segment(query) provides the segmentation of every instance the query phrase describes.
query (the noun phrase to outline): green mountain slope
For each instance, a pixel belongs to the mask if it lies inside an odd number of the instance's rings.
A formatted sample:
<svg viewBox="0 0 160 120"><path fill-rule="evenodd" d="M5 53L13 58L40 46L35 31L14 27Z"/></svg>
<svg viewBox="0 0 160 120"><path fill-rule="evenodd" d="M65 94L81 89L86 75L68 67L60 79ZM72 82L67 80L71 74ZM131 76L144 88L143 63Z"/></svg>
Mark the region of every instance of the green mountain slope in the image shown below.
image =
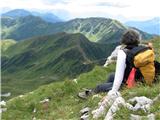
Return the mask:
<svg viewBox="0 0 160 120"><path fill-rule="evenodd" d="M153 44L155 50L156 58L159 62L160 60L160 37L157 37L151 40L151 41Z"/></svg>
<svg viewBox="0 0 160 120"><path fill-rule="evenodd" d="M88 18L84 19L76 18L78 19L74 19L65 23L61 24L57 27L57 31L63 31L61 30L71 33L75 33L79 32L83 34L91 40L94 41L101 41L106 38L105 42L114 42L119 40L119 38L115 37L116 38L112 38L115 34L116 33L118 37L120 37L119 35L123 33L123 32L128 28L124 26L119 22L115 20L103 18ZM117 33L121 32L120 33L120 34Z"/></svg>
<svg viewBox="0 0 160 120"><path fill-rule="evenodd" d="M31 16L27 16L25 17L21 17L17 19L14 19L6 17L2 17L2 38L5 39L11 39L20 40L36 36L49 34L61 32L74 33L81 33L87 37L90 41L108 43L112 43L119 42L120 39L125 30L126 30L129 28L118 21L113 19L101 18L84 18L86 19L79 18L71 20L66 22L52 23L48 23L43 20L39 17ZM153 35L140 31L141 34L143 39L149 39L153 37Z"/></svg>
<svg viewBox="0 0 160 120"><path fill-rule="evenodd" d="M20 40L36 36L50 34L54 32L52 32L54 28L52 23L49 23L43 20L39 17L37 17L29 15L30 16L23 17L19 17L15 19L14 19L10 17L3 17L1 18L2 26L2 39L11 39Z"/></svg>
<svg viewBox="0 0 160 120"><path fill-rule="evenodd" d="M4 52L5 51L10 47L15 44L16 44L16 41L11 39L5 39L7 40L2 40L0 41L1 51L2 55Z"/></svg>
<svg viewBox="0 0 160 120"><path fill-rule="evenodd" d="M72 34L60 33L51 35L38 37L18 42L18 43L8 48L2 55L2 66L1 64L2 71L2 93L10 92L12 93L12 97L18 94L21 94L32 90L36 88L41 85L61 80L67 77L69 78L73 78L82 73L90 70L97 64L103 63L106 58L114 48L116 44L110 44L104 45L106 44L93 43L89 41L86 37L81 34L77 33L78 34Z"/></svg>
<svg viewBox="0 0 160 120"><path fill-rule="evenodd" d="M75 83L72 79L46 85L40 87L36 90L32 92L28 93L23 96L16 97L12 99L10 99L7 103L7 111L2 114L2 119L6 120L15 119L33 119L34 117L37 119L59 119L66 120L71 119L75 120L80 119L80 115L79 111L83 108L87 106L91 108L92 110L95 109L99 102L101 98L94 98L93 100L91 96L88 100L82 100L77 97L77 93L83 89L84 88L92 88L101 83L105 81L110 72L114 71L115 65L112 65L108 67L110 68L104 68L100 66L96 66L93 70L87 73L84 73L77 77L77 83ZM132 89L128 89L124 88L121 91L122 96L127 100L129 98L137 96L144 96L148 97L152 99L160 93L160 83L157 83L152 86L152 88L141 84ZM139 111L136 112L130 111L124 108L121 108L115 117L115 120L120 120L129 119L130 115L131 112L133 114L146 115L146 113ZM158 102L154 104L151 108L150 112L155 113L156 117L156 120L160 119L159 109L160 103L158 100ZM155 51L159 51L160 44L159 43L160 38L157 38L152 40L155 50ZM49 107L44 107L44 104L43 104L39 102L45 99L45 98L49 98L50 100L47 106ZM156 52L156 59L160 61L160 52ZM100 95L104 96L107 94L102 94ZM104 115L103 117L99 120L104 119ZM159 79L160 81L160 76Z"/></svg>
<svg viewBox="0 0 160 120"><path fill-rule="evenodd" d="M118 21L113 19L106 18L102 18L93 17L89 18L84 18L86 19L79 18L71 20L67 22L61 24L57 27L57 31L62 31L62 30L66 32L73 33L81 33L85 35L86 37L92 41L99 42L108 43L119 42L121 37L125 30L126 30L130 27L128 27L124 25ZM144 32L137 29L142 35L142 38L145 39L149 39L153 37L151 34L148 34Z"/></svg>

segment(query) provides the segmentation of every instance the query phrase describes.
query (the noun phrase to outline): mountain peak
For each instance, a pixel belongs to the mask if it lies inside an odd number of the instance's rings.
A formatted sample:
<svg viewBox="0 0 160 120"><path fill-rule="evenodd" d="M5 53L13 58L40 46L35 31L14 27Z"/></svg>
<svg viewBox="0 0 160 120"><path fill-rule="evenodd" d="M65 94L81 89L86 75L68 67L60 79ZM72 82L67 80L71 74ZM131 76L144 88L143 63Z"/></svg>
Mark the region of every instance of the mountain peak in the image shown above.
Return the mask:
<svg viewBox="0 0 160 120"><path fill-rule="evenodd" d="M33 12L28 11L23 9L15 9L13 10L12 10L8 12L2 14L3 17L8 16L9 17L16 18L30 16L28 15L36 16L40 17L47 22L49 22L53 23L63 21L61 19L52 13L47 12L47 13Z"/></svg>
<svg viewBox="0 0 160 120"><path fill-rule="evenodd" d="M31 12L28 11L23 9L16 9L12 10L1 15L3 16L7 16L15 18L18 17L24 17L32 14L31 13Z"/></svg>

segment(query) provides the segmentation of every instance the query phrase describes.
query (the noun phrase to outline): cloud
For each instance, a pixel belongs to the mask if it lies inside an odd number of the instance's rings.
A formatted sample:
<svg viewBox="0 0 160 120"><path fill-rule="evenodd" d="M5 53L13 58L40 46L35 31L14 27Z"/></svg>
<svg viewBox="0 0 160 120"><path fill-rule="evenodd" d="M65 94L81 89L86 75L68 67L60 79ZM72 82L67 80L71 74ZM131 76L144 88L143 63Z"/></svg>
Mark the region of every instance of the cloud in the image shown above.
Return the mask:
<svg viewBox="0 0 160 120"><path fill-rule="evenodd" d="M41 0L44 4L49 5L62 4L66 5L67 4L70 2L67 0Z"/></svg>
<svg viewBox="0 0 160 120"><path fill-rule="evenodd" d="M109 17L117 19L123 18L130 19L147 19L153 17L160 16L160 13L158 12L159 8L159 0L1 0L0 8L9 8L14 9L18 8L30 10L30 9L48 11L55 13L56 13L56 15L60 14L63 18L63 16L68 16L67 20L68 19L69 19L77 17L93 17L91 16L98 17Z"/></svg>
<svg viewBox="0 0 160 120"><path fill-rule="evenodd" d="M119 3L107 2L100 2L95 5L97 6L102 6L111 7L115 7L120 8L129 7L129 5Z"/></svg>

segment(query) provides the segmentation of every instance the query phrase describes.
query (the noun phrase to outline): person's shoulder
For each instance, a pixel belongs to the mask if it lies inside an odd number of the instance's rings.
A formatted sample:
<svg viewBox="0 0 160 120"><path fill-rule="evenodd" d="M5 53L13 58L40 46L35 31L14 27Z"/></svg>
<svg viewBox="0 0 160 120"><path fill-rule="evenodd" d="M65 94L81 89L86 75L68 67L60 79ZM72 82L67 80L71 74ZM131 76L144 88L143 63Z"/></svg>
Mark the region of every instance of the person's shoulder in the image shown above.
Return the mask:
<svg viewBox="0 0 160 120"><path fill-rule="evenodd" d="M126 47L126 45L119 45L119 51L123 53L127 54L128 50Z"/></svg>
<svg viewBox="0 0 160 120"><path fill-rule="evenodd" d="M126 56L126 53L124 49L120 49L119 51L118 49L118 54L124 55L125 54Z"/></svg>
<svg viewBox="0 0 160 120"><path fill-rule="evenodd" d="M116 49L121 50L125 48L127 46L125 45L118 45L116 48Z"/></svg>

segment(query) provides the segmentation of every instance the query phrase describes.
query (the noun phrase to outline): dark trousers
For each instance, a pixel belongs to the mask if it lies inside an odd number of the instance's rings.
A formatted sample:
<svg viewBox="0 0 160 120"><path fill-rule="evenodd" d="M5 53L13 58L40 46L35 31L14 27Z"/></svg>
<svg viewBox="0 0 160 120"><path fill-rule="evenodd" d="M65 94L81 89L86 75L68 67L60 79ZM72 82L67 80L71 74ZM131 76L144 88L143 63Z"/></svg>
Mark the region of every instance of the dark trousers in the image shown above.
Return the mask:
<svg viewBox="0 0 160 120"><path fill-rule="evenodd" d="M107 92L112 89L113 84L114 80L115 73L111 73L108 78L106 82L106 83L101 84L96 86L96 88L94 90L95 93L106 92Z"/></svg>
<svg viewBox="0 0 160 120"><path fill-rule="evenodd" d="M113 84L115 75L115 73L111 73L108 78L106 82L107 83L102 83L102 84L95 86L97 87L93 90L95 93L106 92L107 92L112 89ZM155 65L156 75L160 75L160 63L156 61L155 60ZM140 79L142 76L139 72L138 74L137 72L136 79ZM125 82L124 80L123 83Z"/></svg>

